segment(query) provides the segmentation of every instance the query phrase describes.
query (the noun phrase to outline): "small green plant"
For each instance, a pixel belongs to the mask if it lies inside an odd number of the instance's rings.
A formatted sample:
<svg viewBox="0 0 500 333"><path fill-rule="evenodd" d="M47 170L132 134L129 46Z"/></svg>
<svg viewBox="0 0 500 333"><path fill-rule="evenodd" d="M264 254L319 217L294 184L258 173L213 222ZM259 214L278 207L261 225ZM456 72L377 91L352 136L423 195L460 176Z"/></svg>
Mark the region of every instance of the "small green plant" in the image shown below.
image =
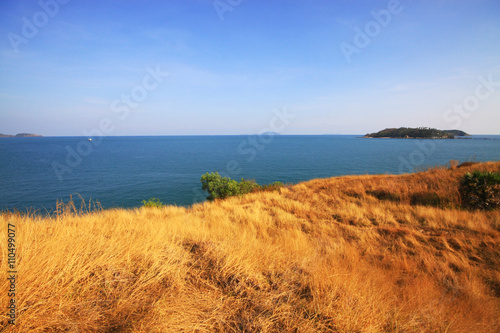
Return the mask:
<svg viewBox="0 0 500 333"><path fill-rule="evenodd" d="M275 190L280 187L285 186L280 182L275 182L271 184L262 186L251 180L246 180L242 178L240 182L239 182L228 177L223 177L217 172L203 174L201 178L202 190L209 192L208 200L221 199L228 198L226 197L246 194L252 192L264 190L264 191Z"/></svg>
<svg viewBox="0 0 500 333"><path fill-rule="evenodd" d="M460 192L462 204L465 208L474 209L490 210L493 209L500 208L500 173L496 172L488 172L474 171L473 173L467 172L460 181Z"/></svg>
<svg viewBox="0 0 500 333"><path fill-rule="evenodd" d="M259 190L266 191L274 191L279 189L280 188L285 186L284 183L283 183L279 181L276 181L270 184L260 186Z"/></svg>
<svg viewBox="0 0 500 333"><path fill-rule="evenodd" d="M163 207L163 203L157 198L151 198L147 200L148 201L144 200L142 201L143 207L155 207L159 208Z"/></svg>

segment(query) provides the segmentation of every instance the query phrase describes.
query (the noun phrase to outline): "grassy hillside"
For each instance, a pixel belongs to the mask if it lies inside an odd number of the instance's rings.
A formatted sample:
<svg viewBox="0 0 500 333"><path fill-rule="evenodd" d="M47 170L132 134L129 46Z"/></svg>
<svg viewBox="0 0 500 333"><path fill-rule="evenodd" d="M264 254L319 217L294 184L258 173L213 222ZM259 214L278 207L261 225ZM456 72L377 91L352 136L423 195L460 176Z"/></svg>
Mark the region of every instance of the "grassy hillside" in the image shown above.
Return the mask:
<svg viewBox="0 0 500 333"><path fill-rule="evenodd" d="M18 253L18 320L15 326L8 326L5 311L0 311L1 327L7 326L6 332L283 332L498 332L500 307L500 211L467 211L455 208L459 200L457 187L459 177L467 171L476 170L500 171L500 163L484 163L450 170L441 168L410 175L353 176L309 181L279 191L255 193L196 205L189 209L171 206L162 208L118 209L76 214L70 212L49 218L8 214L1 215L0 264L5 275L7 255L6 226L8 222L16 224ZM1 308L6 309L8 283L4 275L0 277Z"/></svg>

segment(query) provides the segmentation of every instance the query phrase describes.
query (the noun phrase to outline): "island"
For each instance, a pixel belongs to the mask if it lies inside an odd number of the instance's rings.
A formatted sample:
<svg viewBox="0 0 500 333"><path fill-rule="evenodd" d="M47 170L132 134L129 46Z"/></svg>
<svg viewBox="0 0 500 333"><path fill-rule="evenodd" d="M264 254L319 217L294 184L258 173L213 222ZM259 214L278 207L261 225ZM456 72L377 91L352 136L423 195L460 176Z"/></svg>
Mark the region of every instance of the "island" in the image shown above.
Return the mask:
<svg viewBox="0 0 500 333"><path fill-rule="evenodd" d="M42 135L33 134L29 133L19 133L15 135L11 135L3 134L0 133L0 138L7 137L42 137Z"/></svg>
<svg viewBox="0 0 500 333"><path fill-rule="evenodd" d="M262 135L272 136L277 135L281 135L280 133L271 131L266 131L264 132L259 134Z"/></svg>
<svg viewBox="0 0 500 333"><path fill-rule="evenodd" d="M470 135L463 131L459 130L441 130L433 128L424 127L412 128L404 127L399 128L387 128L378 132L366 134L363 138L393 138L422 139L453 139L457 137L465 137Z"/></svg>

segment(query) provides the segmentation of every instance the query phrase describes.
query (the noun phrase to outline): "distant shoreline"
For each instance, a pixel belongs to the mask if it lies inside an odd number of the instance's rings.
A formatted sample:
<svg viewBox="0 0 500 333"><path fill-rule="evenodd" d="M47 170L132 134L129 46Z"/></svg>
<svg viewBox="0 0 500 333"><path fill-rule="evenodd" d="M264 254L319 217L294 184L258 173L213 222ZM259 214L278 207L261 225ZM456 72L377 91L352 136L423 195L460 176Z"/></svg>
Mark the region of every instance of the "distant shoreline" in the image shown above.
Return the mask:
<svg viewBox="0 0 500 333"><path fill-rule="evenodd" d="M163 134L161 135L107 135L102 137L107 138L134 137L140 138L141 137L217 137L215 136L224 137L253 136L260 135L258 134ZM278 137L298 136L304 137L308 136L312 137L340 136L354 136L358 138L379 139L424 139L426 138L414 137L404 138L382 137L368 137L363 134L278 134L273 135ZM40 135L34 134L26 136L0 134L0 138L32 137L51 138L89 138L88 136L78 135ZM500 136L500 134L471 134L466 137L455 137L455 139L478 139L477 136ZM442 138L434 138L438 140Z"/></svg>
<svg viewBox="0 0 500 333"><path fill-rule="evenodd" d="M432 139L430 140L439 139L449 140L456 139L472 139L472 137L371 137L365 136L360 138L375 139L420 139Z"/></svg>
<svg viewBox="0 0 500 333"><path fill-rule="evenodd" d="M21 137L43 137L42 135L27 133L19 133L14 135L2 134L0 132L0 138L4 138Z"/></svg>

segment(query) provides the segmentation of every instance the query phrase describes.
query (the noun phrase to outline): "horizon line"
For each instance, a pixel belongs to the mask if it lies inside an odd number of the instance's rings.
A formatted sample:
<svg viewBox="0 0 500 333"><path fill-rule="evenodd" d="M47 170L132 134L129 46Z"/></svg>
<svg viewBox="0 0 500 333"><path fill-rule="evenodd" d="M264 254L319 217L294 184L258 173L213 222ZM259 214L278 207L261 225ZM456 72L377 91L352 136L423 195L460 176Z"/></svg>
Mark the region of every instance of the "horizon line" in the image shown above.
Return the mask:
<svg viewBox="0 0 500 333"><path fill-rule="evenodd" d="M240 136L263 135L282 136L334 136L332 135L341 136L346 136L365 135L368 133L362 134L358 133L352 134L338 134L333 133L313 134L288 134L274 133L268 134L270 133L259 133L227 134L153 134L117 135L101 135L95 136L73 135L46 135L36 134L40 136L15 137L15 135L0 138L19 138L54 137L82 137L86 138L101 137L150 137L173 136ZM500 134L480 133L477 133L469 135L473 136L483 135L496 136L500 136Z"/></svg>

